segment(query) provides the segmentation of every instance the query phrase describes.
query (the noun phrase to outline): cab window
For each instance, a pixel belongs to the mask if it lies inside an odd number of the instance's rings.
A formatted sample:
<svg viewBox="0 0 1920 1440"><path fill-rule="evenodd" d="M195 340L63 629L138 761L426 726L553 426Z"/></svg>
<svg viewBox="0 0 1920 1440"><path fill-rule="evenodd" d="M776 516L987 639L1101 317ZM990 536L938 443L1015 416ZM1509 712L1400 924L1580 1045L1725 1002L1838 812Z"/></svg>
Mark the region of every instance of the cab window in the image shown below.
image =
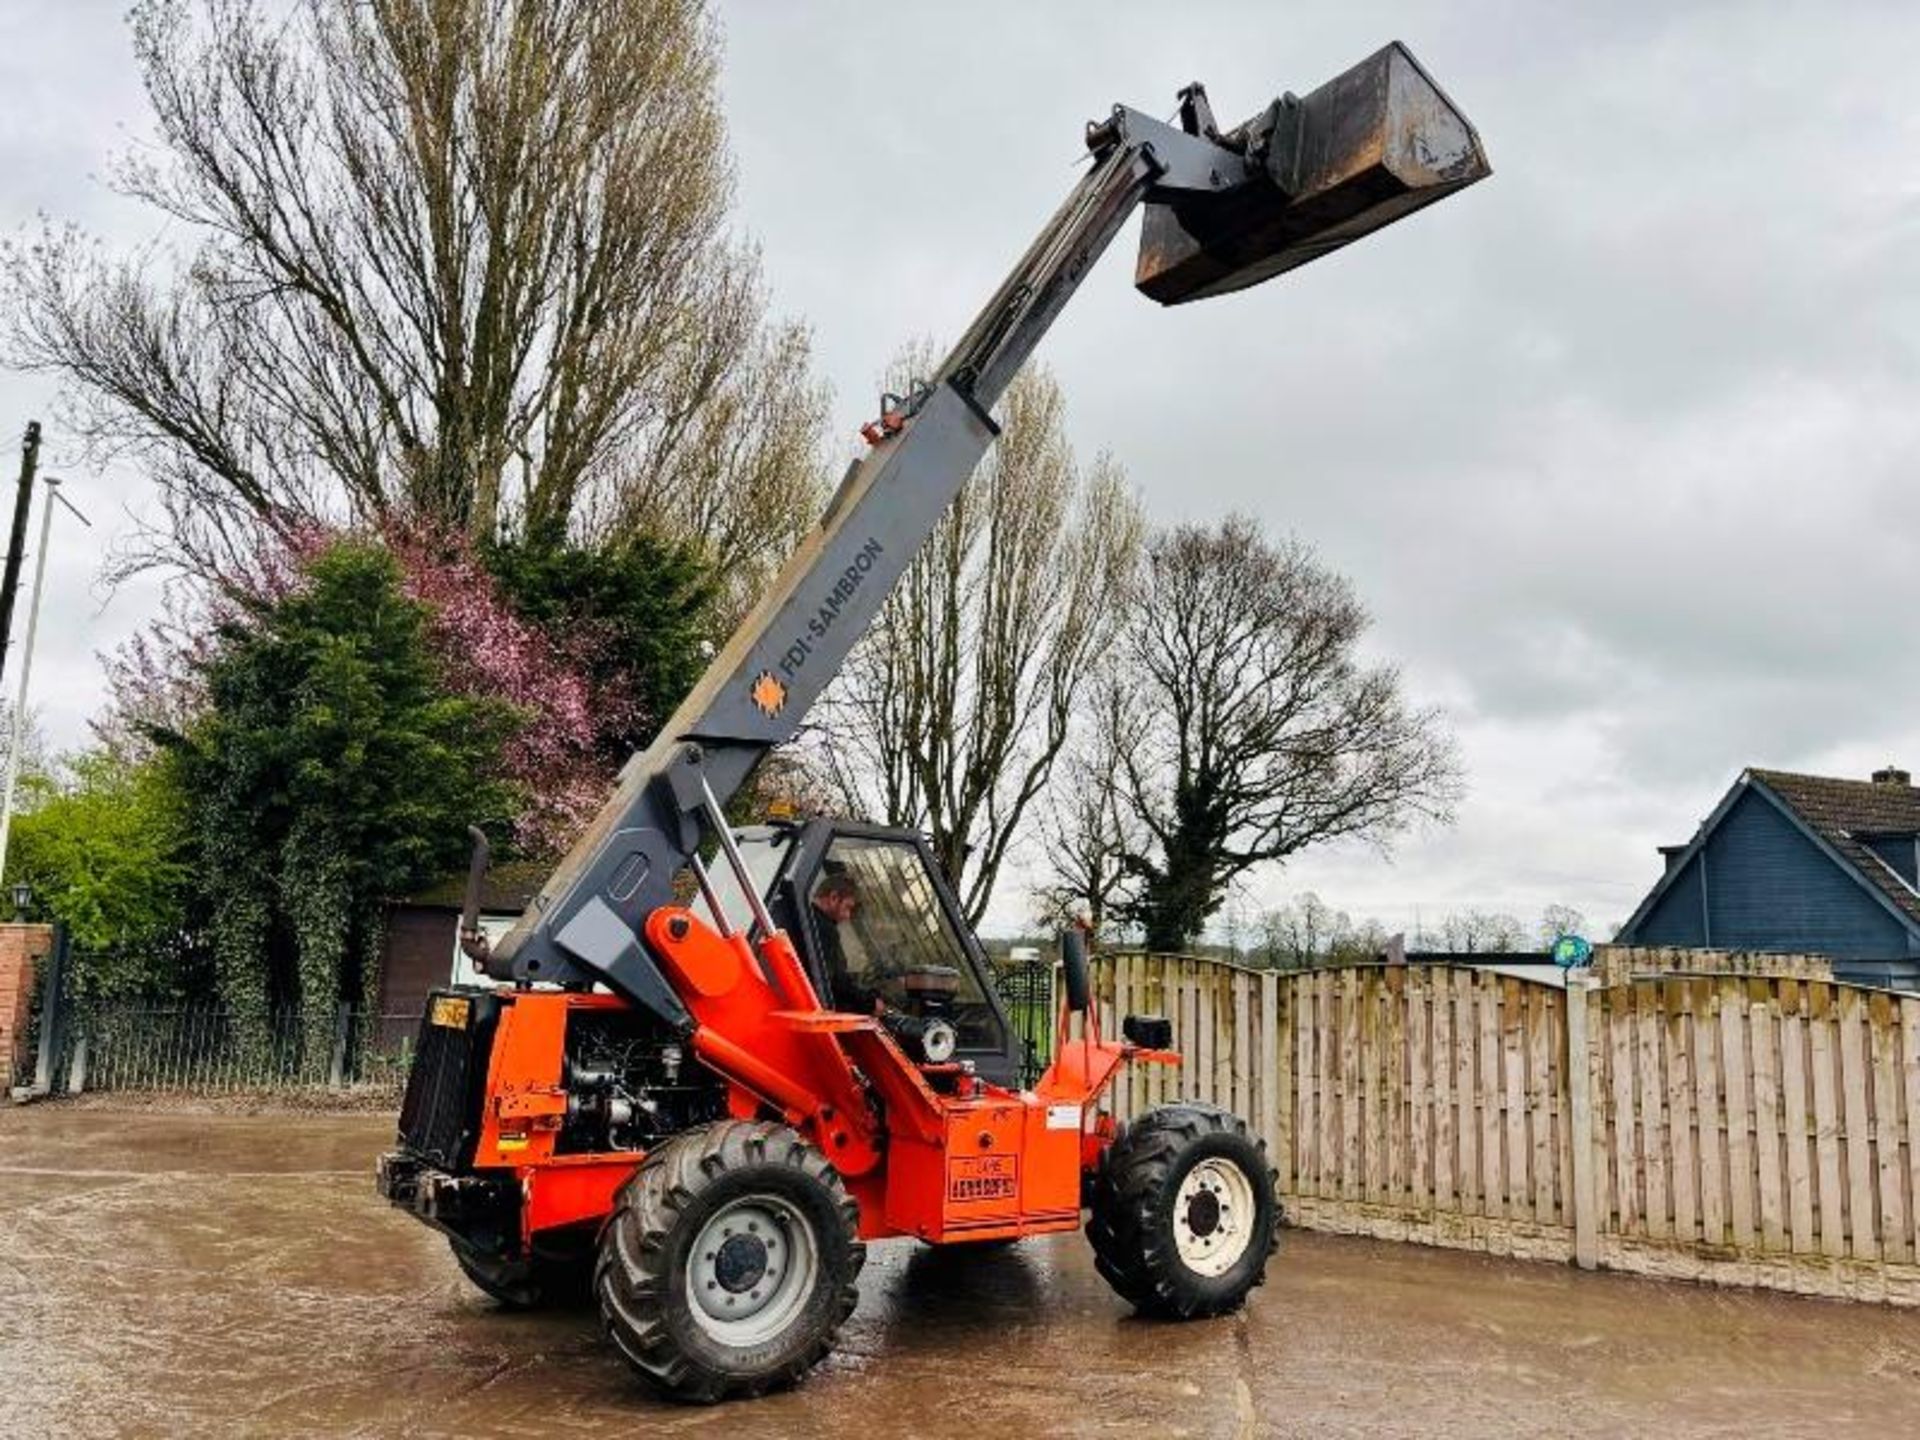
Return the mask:
<svg viewBox="0 0 1920 1440"><path fill-rule="evenodd" d="M1001 1024L932 883L919 849L910 843L844 836L833 840L808 892L810 924L817 939L821 965L836 1009L869 1014L877 1001L909 1013L944 1016L957 1027L962 1050L999 1051L1005 1046Z"/></svg>

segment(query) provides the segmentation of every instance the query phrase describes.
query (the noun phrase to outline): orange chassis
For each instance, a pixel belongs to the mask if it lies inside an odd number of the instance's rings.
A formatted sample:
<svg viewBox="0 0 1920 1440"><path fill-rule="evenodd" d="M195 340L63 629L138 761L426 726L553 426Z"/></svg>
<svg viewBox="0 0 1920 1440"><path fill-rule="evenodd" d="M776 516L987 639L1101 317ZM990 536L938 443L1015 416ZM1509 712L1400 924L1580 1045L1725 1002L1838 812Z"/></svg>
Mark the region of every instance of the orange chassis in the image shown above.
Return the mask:
<svg viewBox="0 0 1920 1440"><path fill-rule="evenodd" d="M859 1207L861 1238L912 1236L931 1242L996 1239L1076 1229L1080 1220L1082 1183L1112 1138L1112 1119L1093 1108L1123 1063L1179 1063L1178 1053L1104 1041L1091 1008L1076 1039L1063 1005L1057 1026L1054 1062L1031 1091L1017 1092L980 1081L959 1065L920 1065L908 1056L874 1016L825 1011L787 935L776 929L755 949L744 935L723 936L685 908L667 907L648 918L646 937L695 1019L690 1050L727 1085L729 1112L737 1118L779 1118L806 1135L837 1167ZM568 1103L561 1072L567 1016L573 1010L623 1008L628 1002L611 994L521 990L505 1005L493 1044L474 1170L513 1173L519 1182L522 1247L545 1231L597 1221L612 1212L615 1193L646 1157L643 1151L555 1154Z"/></svg>

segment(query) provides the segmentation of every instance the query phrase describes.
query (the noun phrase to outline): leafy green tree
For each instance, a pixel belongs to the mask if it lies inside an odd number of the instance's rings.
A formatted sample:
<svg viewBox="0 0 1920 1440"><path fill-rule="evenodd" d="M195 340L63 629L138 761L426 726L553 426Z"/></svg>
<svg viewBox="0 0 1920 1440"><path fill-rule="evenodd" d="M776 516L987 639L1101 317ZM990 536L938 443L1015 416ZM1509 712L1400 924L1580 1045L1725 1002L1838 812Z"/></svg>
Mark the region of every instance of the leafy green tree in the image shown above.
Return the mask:
<svg viewBox="0 0 1920 1440"><path fill-rule="evenodd" d="M594 702L597 758L610 778L635 750L644 748L701 674L706 662L705 643L713 636L720 593L715 570L704 562L699 547L641 533L591 549L544 534L525 539L486 546L483 557L513 613L539 628L588 683Z"/></svg>
<svg viewBox="0 0 1920 1440"><path fill-rule="evenodd" d="M263 1041L272 1009L297 1003L304 1011L308 1057L324 1044L338 1001L372 1003L383 901L450 869L466 852L465 825L510 817L516 800L501 777L501 749L519 717L505 704L448 694L440 681L427 640L428 607L403 595L399 563L378 543L348 536L316 552L283 595L249 602L226 620L204 669L207 710L176 742L209 908L211 946L220 989L243 1032Z"/></svg>
<svg viewBox="0 0 1920 1440"><path fill-rule="evenodd" d="M136 763L109 748L70 758L59 776L39 777L28 790L26 809L14 820L10 874L31 884L38 907L67 926L74 952L74 980L83 993L100 996L165 993L179 996L192 993L206 978L196 973L189 933L193 894L192 837L186 800L174 758L163 753Z"/></svg>

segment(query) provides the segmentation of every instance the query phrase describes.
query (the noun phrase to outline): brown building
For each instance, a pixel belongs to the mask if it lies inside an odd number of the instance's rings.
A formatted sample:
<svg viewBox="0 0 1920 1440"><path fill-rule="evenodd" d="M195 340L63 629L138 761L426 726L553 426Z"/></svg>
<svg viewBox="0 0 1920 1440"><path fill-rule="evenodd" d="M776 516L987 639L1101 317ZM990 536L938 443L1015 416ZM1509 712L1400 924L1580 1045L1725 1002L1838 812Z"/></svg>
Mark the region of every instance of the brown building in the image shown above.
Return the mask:
<svg viewBox="0 0 1920 1440"><path fill-rule="evenodd" d="M466 881L464 872L389 904L380 982L380 1027L383 1039L412 1035L432 988L476 978L458 950L458 928ZM548 863L505 862L490 869L481 896L481 926L491 933L502 933L525 910L552 867Z"/></svg>

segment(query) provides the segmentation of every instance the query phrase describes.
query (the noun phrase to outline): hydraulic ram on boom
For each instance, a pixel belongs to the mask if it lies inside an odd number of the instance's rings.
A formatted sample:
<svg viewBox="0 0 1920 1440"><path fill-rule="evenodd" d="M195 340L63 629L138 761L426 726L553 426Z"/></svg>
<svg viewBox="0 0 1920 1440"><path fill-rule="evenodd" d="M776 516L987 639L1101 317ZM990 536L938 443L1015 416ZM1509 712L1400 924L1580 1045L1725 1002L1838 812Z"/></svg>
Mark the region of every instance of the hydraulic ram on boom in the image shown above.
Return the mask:
<svg viewBox="0 0 1920 1440"><path fill-rule="evenodd" d="M789 740L998 433L989 412L1104 250L1138 206L1147 206L1135 284L1166 305L1244 288L1323 255L1491 173L1476 133L1403 47L1396 42L1304 98L1286 95L1243 125L1220 132L1200 85L1183 90L1178 127L1123 106L1087 128L1091 167L932 377L888 406L866 432L873 449L849 469L825 514L648 749L625 765L616 792L554 873L519 924L492 951L470 930L465 943L495 978L586 986L598 981L682 1031L692 1018L643 940L645 917L671 900L674 877L696 855L703 811L711 822L769 749Z"/></svg>

